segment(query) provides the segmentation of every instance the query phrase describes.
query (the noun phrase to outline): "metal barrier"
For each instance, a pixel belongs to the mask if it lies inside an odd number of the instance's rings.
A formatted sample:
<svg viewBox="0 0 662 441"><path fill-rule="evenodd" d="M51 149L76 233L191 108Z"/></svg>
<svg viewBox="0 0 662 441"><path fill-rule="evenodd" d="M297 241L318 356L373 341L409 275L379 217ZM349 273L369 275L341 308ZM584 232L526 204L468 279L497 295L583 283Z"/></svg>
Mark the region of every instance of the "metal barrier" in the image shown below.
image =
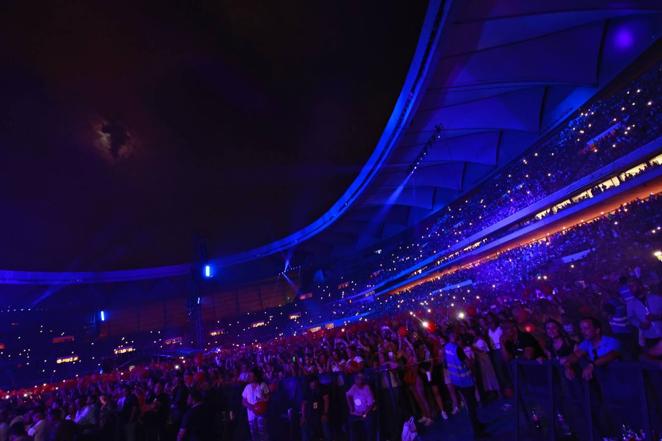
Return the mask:
<svg viewBox="0 0 662 441"><path fill-rule="evenodd" d="M305 377L289 377L280 381L270 400L267 416L268 431L271 441L294 441L301 440L300 411L306 385ZM383 439L386 431L389 439L398 439L405 419L409 415L402 404L401 388L393 384L389 372L385 370L364 370L363 373L372 390L377 404L374 416L374 438L370 441ZM344 396L354 382L354 375L335 373L319 374L320 383L328 389L330 396L330 425L334 440L362 441L362 437L353 435L352 422ZM243 406L241 397L243 386L234 384L223 386L221 393L224 410L220 417L217 430L225 440L250 440L247 424L246 410Z"/></svg>
<svg viewBox="0 0 662 441"><path fill-rule="evenodd" d="M654 364L630 362L614 362L605 367L595 368L592 381L581 380L581 369L576 372L576 378L571 380L567 378L562 367L555 361L538 362L517 360L511 364L516 406L515 418L516 440L585 440L589 441L607 439L638 439L657 440L662 432L662 369Z"/></svg>
<svg viewBox="0 0 662 441"><path fill-rule="evenodd" d="M560 366L554 362L517 361L505 366L502 387L515 389L514 400L496 400L492 409L500 409L493 420L494 439L587 441L602 440L604 436L614 440L633 439L622 437L623 426L647 437L638 438L658 441L662 430L662 369L650 363L615 362L604 368L595 368L593 381L583 381L578 371L578 379L568 380ZM404 421L413 415L419 416L421 412L409 388L420 388L421 384L413 385L405 373L413 371L402 366L397 370L367 369L362 372L374 395L377 406L372 418L372 435L366 436L359 433L365 421L350 416L345 395L354 382L354 375L342 373L319 374L320 383L328 389L330 396L329 426L332 433L330 438L335 441L362 441L399 440ZM286 377L273 386L266 417L270 441L313 441L319 438L307 438L302 432L300 411L306 388L306 377ZM232 383L207 390L209 403L214 412L212 430L216 439L235 441L250 441L246 410L242 404L243 384ZM463 411L459 420L438 424L422 435L429 440L437 440L443 430L453 439L472 439L468 415ZM137 428L140 435L137 439L149 441L173 440L180 426L183 411L173 401L169 422L164 430L147 433L146 428ZM435 378L425 380L418 372L425 398L434 410L435 400L431 390L441 379ZM114 433L119 434L122 430L119 419L114 419ZM110 440L119 438L93 437L88 439Z"/></svg>

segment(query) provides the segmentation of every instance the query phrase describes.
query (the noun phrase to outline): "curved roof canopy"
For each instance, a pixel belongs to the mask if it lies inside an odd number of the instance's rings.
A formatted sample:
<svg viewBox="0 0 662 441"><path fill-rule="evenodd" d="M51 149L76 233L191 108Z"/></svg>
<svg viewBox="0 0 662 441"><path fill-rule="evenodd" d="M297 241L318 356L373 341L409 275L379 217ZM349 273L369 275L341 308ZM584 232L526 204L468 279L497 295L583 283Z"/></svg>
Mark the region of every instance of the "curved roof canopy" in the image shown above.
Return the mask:
<svg viewBox="0 0 662 441"><path fill-rule="evenodd" d="M662 36L662 4L654 1L607 2L599 0L584 0L505 2L482 0L469 2L455 2L450 6L422 88L416 99L415 110L370 184L340 220L308 245L311 250L325 246L334 255L346 254L392 236L416 224L479 184L482 180L519 155L548 131L588 100Z"/></svg>

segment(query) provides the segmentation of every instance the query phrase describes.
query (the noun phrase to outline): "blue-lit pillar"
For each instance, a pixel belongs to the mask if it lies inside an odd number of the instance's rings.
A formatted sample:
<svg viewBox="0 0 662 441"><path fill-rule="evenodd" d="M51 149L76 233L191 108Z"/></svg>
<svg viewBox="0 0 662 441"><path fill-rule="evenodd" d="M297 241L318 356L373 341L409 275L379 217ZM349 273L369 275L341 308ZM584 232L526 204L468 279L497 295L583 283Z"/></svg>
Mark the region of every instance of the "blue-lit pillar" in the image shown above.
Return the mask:
<svg viewBox="0 0 662 441"><path fill-rule="evenodd" d="M204 286L204 282L214 276L214 269L212 265L208 260L206 243L202 237L196 236L194 240L196 249L195 264L193 267L191 277L192 288L187 299L187 309L188 317L191 327L192 335L195 347L199 349L204 349L205 337L204 326L202 318L202 301Z"/></svg>

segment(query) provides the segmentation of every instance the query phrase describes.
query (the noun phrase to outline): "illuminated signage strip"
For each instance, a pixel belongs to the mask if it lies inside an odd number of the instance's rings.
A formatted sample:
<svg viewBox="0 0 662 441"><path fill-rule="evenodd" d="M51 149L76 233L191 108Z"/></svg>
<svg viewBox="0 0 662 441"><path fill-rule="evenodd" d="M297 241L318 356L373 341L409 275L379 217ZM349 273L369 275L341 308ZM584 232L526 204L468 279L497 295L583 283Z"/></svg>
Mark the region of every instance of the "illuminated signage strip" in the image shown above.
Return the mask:
<svg viewBox="0 0 662 441"><path fill-rule="evenodd" d="M169 338L163 341L165 342L162 342L166 345L170 345L181 344L183 340L182 341L182 337L175 337L173 338Z"/></svg>
<svg viewBox="0 0 662 441"><path fill-rule="evenodd" d="M53 337L52 339L52 343L55 344L65 343L70 342L74 342L76 338L72 335L64 335L66 336Z"/></svg>
<svg viewBox="0 0 662 441"><path fill-rule="evenodd" d="M73 356L63 357L57 358L56 361L57 364L69 363L73 363L79 361L79 357L76 355L71 355Z"/></svg>

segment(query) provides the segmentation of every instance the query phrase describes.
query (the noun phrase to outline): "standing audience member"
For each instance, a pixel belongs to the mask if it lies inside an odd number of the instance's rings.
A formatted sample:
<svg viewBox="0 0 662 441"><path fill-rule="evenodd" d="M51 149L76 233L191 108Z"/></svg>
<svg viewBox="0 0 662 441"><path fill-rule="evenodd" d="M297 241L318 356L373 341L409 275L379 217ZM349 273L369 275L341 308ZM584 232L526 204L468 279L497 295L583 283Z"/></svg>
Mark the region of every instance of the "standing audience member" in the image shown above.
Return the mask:
<svg viewBox="0 0 662 441"><path fill-rule="evenodd" d="M627 298L626 302L627 308L627 314L629 321L638 331L638 342L644 356L650 348L654 348L662 338L662 297L652 293L647 293L642 285L631 280L628 284L628 289L623 291L630 294Z"/></svg>
<svg viewBox="0 0 662 441"><path fill-rule="evenodd" d="M301 405L301 421L302 441L315 441L320 440L327 441L331 441L331 431L329 423L330 397L327 387L320 384L319 379L316 375L311 375L307 380Z"/></svg>
<svg viewBox="0 0 662 441"><path fill-rule="evenodd" d="M584 339L577 347L574 353L566 358L564 365L567 369L577 363L583 363L585 364L582 370L582 378L587 381L592 380L595 367L605 366L614 361L620 358L620 346L618 341L612 337L602 335L602 327L600 321L592 317L581 319L580 326L580 330Z"/></svg>
<svg viewBox="0 0 662 441"><path fill-rule="evenodd" d="M351 388L347 391L346 395L350 418L349 419L349 430L356 434L356 427L359 426L359 437L352 437L356 440L372 441L374 439L375 427L375 418L376 404L373 393L370 387L367 383L363 373L355 374L354 383Z"/></svg>
<svg viewBox="0 0 662 441"><path fill-rule="evenodd" d="M628 300L634 298L630 289L627 275L619 277L618 295L614 296L602 306L608 320L612 335L619 341L622 355L624 360L631 361L636 359L637 349L638 331L630 322L628 315L628 308L627 306Z"/></svg>
<svg viewBox="0 0 662 441"><path fill-rule="evenodd" d="M481 437L485 435L485 427L479 420L477 413L477 403L475 395L475 385L470 368L467 363L468 359L465 352L457 343L457 332L450 327L447 332L447 342L445 346L445 358L451 382L460 393L465 402L475 437Z"/></svg>
<svg viewBox="0 0 662 441"><path fill-rule="evenodd" d="M212 422L212 415L209 408L205 403L201 392L194 388L190 392L188 399L189 407L182 419L181 425L177 437L177 441L212 441L214 438L214 434Z"/></svg>
<svg viewBox="0 0 662 441"><path fill-rule="evenodd" d="M514 359L535 360L544 358L544 354L540 345L536 338L528 332L520 330L518 325L515 320L511 319L502 322L503 333L501 339L501 347L504 358L508 361Z"/></svg>
<svg viewBox="0 0 662 441"><path fill-rule="evenodd" d="M567 357L574 353L577 342L567 335L561 323L554 319L548 319L545 323L545 332L548 339L545 351L548 358L559 361L563 363Z"/></svg>
<svg viewBox="0 0 662 441"><path fill-rule="evenodd" d="M61 409L55 408L49 411L48 419L50 436L49 437L49 441L75 441L76 439L77 432L75 424L70 420L63 419L63 414Z"/></svg>
<svg viewBox="0 0 662 441"><path fill-rule="evenodd" d="M645 343L644 353L641 358L648 360L662 360L662 336L660 336L660 330L662 330L662 291L661 289L662 283L658 283L655 289L650 291L646 296L646 302L648 310L647 320L651 323L651 328L657 330L657 337L649 338Z"/></svg>
<svg viewBox="0 0 662 441"><path fill-rule="evenodd" d="M33 416L33 425L28 429L27 434L35 441L47 441L48 431L48 424L44 417L43 413L40 411L36 411Z"/></svg>
<svg viewBox="0 0 662 441"><path fill-rule="evenodd" d="M252 441L268 441L268 432L266 416L267 404L268 404L270 391L266 383L262 381L261 372L257 367L248 373L248 383L245 387L242 394L242 402L247 411L249 427Z"/></svg>
<svg viewBox="0 0 662 441"><path fill-rule="evenodd" d="M119 417L124 441L136 441L136 425L138 421L139 413L139 407L138 400L130 385L126 384L122 387L123 394L118 401Z"/></svg>

